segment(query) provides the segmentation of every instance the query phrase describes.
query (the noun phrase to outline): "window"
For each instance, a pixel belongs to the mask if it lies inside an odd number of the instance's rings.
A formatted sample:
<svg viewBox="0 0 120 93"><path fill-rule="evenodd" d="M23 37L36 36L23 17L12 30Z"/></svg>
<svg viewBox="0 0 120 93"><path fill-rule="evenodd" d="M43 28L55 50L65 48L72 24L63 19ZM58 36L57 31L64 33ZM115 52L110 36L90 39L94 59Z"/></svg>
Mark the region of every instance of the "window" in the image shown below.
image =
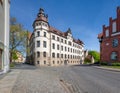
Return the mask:
<svg viewBox="0 0 120 93"><path fill-rule="evenodd" d="M61 46L61 50L63 51L63 46Z"/></svg>
<svg viewBox="0 0 120 93"><path fill-rule="evenodd" d="M59 37L57 37L57 41L59 41Z"/></svg>
<svg viewBox="0 0 120 93"><path fill-rule="evenodd" d="M54 64L55 64L54 60L53 63Z"/></svg>
<svg viewBox="0 0 120 93"><path fill-rule="evenodd" d="M46 57L46 52L43 52L43 57Z"/></svg>
<svg viewBox="0 0 120 93"><path fill-rule="evenodd" d="M40 24L36 23L36 27L37 26Z"/></svg>
<svg viewBox="0 0 120 93"><path fill-rule="evenodd" d="M37 52L37 57L40 57L40 52Z"/></svg>
<svg viewBox="0 0 120 93"><path fill-rule="evenodd" d="M72 52L72 47L71 49L71 54Z"/></svg>
<svg viewBox="0 0 120 93"><path fill-rule="evenodd" d="M46 41L43 41L43 46L45 49L47 45Z"/></svg>
<svg viewBox="0 0 120 93"><path fill-rule="evenodd" d="M52 57L55 58L55 53L52 53Z"/></svg>
<svg viewBox="0 0 120 93"><path fill-rule="evenodd" d="M118 45L118 39L113 39L113 42L112 43L113 47L117 47Z"/></svg>
<svg viewBox="0 0 120 93"><path fill-rule="evenodd" d="M113 33L116 32L116 23L115 21L112 25L112 31Z"/></svg>
<svg viewBox="0 0 120 93"><path fill-rule="evenodd" d="M37 35L38 36L40 36L40 32L38 30Z"/></svg>
<svg viewBox="0 0 120 93"><path fill-rule="evenodd" d="M65 53L65 58L67 58L67 55Z"/></svg>
<svg viewBox="0 0 120 93"><path fill-rule="evenodd" d="M69 59L69 54L68 57Z"/></svg>
<svg viewBox="0 0 120 93"><path fill-rule="evenodd" d="M65 39L65 44L67 44L66 40Z"/></svg>
<svg viewBox="0 0 120 93"><path fill-rule="evenodd" d="M57 53L57 58L59 58L59 53Z"/></svg>
<svg viewBox="0 0 120 93"><path fill-rule="evenodd" d="M44 61L44 64L46 64L46 61Z"/></svg>
<svg viewBox="0 0 120 93"><path fill-rule="evenodd" d="M62 44L63 43L63 39L61 39Z"/></svg>
<svg viewBox="0 0 120 93"><path fill-rule="evenodd" d="M67 48L65 46L65 51L67 51Z"/></svg>
<svg viewBox="0 0 120 93"><path fill-rule="evenodd" d="M37 64L39 64L39 61L37 61Z"/></svg>
<svg viewBox="0 0 120 93"><path fill-rule="evenodd" d="M69 53L69 49L68 47L68 51Z"/></svg>
<svg viewBox="0 0 120 93"><path fill-rule="evenodd" d="M53 35L52 34L52 39L55 40L55 36Z"/></svg>
<svg viewBox="0 0 120 93"><path fill-rule="evenodd" d="M59 61L57 61L57 64L59 64Z"/></svg>
<svg viewBox="0 0 120 93"><path fill-rule="evenodd" d="M40 47L40 41L37 41L37 47Z"/></svg>
<svg viewBox="0 0 120 93"><path fill-rule="evenodd" d="M69 40L68 45L71 45L71 42Z"/></svg>
<svg viewBox="0 0 120 93"><path fill-rule="evenodd" d="M46 32L44 32L44 37L46 37Z"/></svg>
<svg viewBox="0 0 120 93"><path fill-rule="evenodd" d="M117 53L116 52L112 52L111 55L111 60L117 60Z"/></svg>
<svg viewBox="0 0 120 93"><path fill-rule="evenodd" d="M55 48L55 44L53 42L52 47L54 50Z"/></svg>
<svg viewBox="0 0 120 93"><path fill-rule="evenodd" d="M61 54L61 58L63 58L63 54Z"/></svg>
<svg viewBox="0 0 120 93"><path fill-rule="evenodd" d="M109 35L109 30L107 30L105 32L107 38Z"/></svg>
<svg viewBox="0 0 120 93"><path fill-rule="evenodd" d="M72 56L71 54L71 58L72 60Z"/></svg>
<svg viewBox="0 0 120 93"><path fill-rule="evenodd" d="M59 45L57 45L57 50L59 50Z"/></svg>

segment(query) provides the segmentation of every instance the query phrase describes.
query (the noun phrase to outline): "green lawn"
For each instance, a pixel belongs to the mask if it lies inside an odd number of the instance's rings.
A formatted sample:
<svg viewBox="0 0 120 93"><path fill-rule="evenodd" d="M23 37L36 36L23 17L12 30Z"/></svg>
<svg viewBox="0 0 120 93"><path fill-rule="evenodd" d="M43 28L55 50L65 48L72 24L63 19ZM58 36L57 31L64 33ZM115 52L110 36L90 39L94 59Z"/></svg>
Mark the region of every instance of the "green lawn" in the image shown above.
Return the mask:
<svg viewBox="0 0 120 93"><path fill-rule="evenodd" d="M120 66L101 66L104 67L111 68L120 69Z"/></svg>

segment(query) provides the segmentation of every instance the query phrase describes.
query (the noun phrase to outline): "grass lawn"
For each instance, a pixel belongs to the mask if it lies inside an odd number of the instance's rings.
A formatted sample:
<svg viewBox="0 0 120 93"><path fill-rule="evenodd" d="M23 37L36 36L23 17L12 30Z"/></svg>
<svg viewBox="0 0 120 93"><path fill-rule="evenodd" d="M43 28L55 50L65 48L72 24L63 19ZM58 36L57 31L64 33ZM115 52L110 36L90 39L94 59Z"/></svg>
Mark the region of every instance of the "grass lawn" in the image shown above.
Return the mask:
<svg viewBox="0 0 120 93"><path fill-rule="evenodd" d="M101 66L104 67L111 68L120 69L120 66Z"/></svg>

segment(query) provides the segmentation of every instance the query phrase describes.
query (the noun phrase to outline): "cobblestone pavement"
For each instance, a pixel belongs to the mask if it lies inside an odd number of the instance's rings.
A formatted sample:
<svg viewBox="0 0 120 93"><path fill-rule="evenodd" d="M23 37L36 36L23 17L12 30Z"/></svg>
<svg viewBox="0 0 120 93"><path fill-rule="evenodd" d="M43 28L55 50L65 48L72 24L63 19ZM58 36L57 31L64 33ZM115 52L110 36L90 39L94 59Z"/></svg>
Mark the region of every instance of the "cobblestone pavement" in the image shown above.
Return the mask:
<svg viewBox="0 0 120 93"><path fill-rule="evenodd" d="M49 67L34 68L33 66L29 67L31 66L24 66L19 68L21 68L21 70L20 74L19 74L15 84L11 92L12 93L66 93L64 89L61 85L59 81L59 79L57 75L58 74L56 74L51 71L49 71Z"/></svg>

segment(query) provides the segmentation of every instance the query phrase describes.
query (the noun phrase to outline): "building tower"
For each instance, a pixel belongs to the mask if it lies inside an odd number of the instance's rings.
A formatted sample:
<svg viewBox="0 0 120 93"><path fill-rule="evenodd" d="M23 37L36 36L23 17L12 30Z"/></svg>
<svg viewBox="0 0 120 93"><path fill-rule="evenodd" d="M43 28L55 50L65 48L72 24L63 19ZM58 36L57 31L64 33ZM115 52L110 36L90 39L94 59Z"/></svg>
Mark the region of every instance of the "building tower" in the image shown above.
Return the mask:
<svg viewBox="0 0 120 93"><path fill-rule="evenodd" d="M34 32L34 36L35 40L34 38L35 46L34 50L35 56L34 62L36 63L34 63L35 65L37 64L44 65L42 64L47 64L47 66L49 61L48 60L49 56L50 58L49 52L50 48L49 47L49 38L48 29L49 31L48 16L43 12L45 11L41 8L40 7L39 14L38 12L37 17L33 24Z"/></svg>

